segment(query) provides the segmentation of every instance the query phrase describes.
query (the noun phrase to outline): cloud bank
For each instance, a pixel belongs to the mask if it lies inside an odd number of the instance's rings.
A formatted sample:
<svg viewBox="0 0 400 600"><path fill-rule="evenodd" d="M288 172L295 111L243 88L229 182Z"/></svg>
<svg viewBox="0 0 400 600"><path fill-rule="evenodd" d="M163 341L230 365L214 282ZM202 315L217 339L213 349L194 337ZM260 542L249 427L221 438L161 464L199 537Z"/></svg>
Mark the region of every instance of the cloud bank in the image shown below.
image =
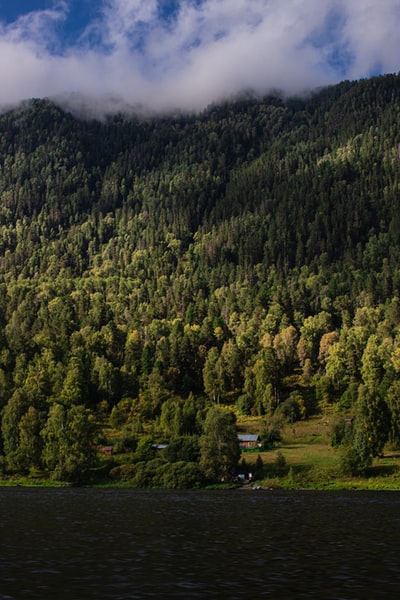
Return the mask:
<svg viewBox="0 0 400 600"><path fill-rule="evenodd" d="M292 94L345 79L357 79L379 73L398 72L400 60L400 0L232 0L93 0L92 18L77 39L64 36L71 5L67 0L58 0L50 9L33 11L8 24L0 22L0 106L9 106L31 97L47 97L89 105L96 114L116 110L132 110L139 107L149 111L200 110L210 104L248 90L261 94L276 89Z"/></svg>

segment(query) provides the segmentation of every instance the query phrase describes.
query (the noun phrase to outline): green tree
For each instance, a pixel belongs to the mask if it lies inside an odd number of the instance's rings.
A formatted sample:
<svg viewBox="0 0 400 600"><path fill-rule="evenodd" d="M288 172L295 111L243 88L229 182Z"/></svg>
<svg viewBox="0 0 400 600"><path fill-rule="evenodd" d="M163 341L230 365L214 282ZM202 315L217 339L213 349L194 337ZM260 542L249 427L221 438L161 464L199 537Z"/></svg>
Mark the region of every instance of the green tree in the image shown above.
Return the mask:
<svg viewBox="0 0 400 600"><path fill-rule="evenodd" d="M175 436L180 434L183 420L182 412L183 408L183 402L177 399L167 399L162 405L161 409L160 422L160 426L164 434L168 436Z"/></svg>
<svg viewBox="0 0 400 600"><path fill-rule="evenodd" d="M345 383L347 383L347 373L346 352L340 341L332 343L329 347L329 351L324 360L325 364L325 370L326 378L335 388L339 389Z"/></svg>
<svg viewBox="0 0 400 600"><path fill-rule="evenodd" d="M66 406L85 404L88 402L88 374L83 356L79 354L71 357L68 364L63 384L58 400Z"/></svg>
<svg viewBox="0 0 400 600"><path fill-rule="evenodd" d="M42 435L44 443L43 454L43 460L53 479L68 481L80 481L87 477L88 471L95 463L96 455L94 447L94 439L95 427L93 418L89 410L81 406L73 406L69 409L58 403L54 403L50 409L47 421L42 431Z"/></svg>
<svg viewBox="0 0 400 600"><path fill-rule="evenodd" d="M17 454L20 441L20 421L28 409L29 405L29 401L24 393L22 389L16 389L2 412L1 429L3 441L3 448L9 467L14 470L18 470L19 464Z"/></svg>
<svg viewBox="0 0 400 600"><path fill-rule="evenodd" d="M390 424L390 433L389 435L390 441L398 446L400 445L400 381L396 379L389 388L387 393L386 400L391 415Z"/></svg>
<svg viewBox="0 0 400 600"><path fill-rule="evenodd" d="M223 372L227 387L231 391L239 389L243 384L243 371L244 369L243 358L239 349L234 340L230 339L224 343L221 352L220 361L221 359L221 368Z"/></svg>
<svg viewBox="0 0 400 600"><path fill-rule="evenodd" d="M350 466L351 471L360 473L364 473L372 463L372 459L380 455L388 438L390 430L390 413L386 403L380 397L377 392L372 390L365 385L361 385L359 389L352 434L351 438L350 447L346 452Z"/></svg>
<svg viewBox="0 0 400 600"><path fill-rule="evenodd" d="M182 436L177 436L172 438L163 452L164 458L169 462L177 462L181 461L190 462L198 462L200 449L199 448L199 438L195 435L186 435Z"/></svg>
<svg viewBox="0 0 400 600"><path fill-rule="evenodd" d="M263 414L272 415L277 406L279 374L279 366L274 349L271 347L266 347L258 356L253 367L255 390L254 388L255 402L259 414Z"/></svg>
<svg viewBox="0 0 400 600"><path fill-rule="evenodd" d="M383 366L380 354L380 344L377 335L371 335L369 338L363 353L361 361L361 373L364 384L370 388L378 388L383 376Z"/></svg>
<svg viewBox="0 0 400 600"><path fill-rule="evenodd" d="M42 464L41 457L43 443L40 434L42 424L37 409L32 406L30 406L25 414L21 418L19 424L19 445L16 454L16 462L20 470L28 472L30 468L41 468Z"/></svg>
<svg viewBox="0 0 400 600"><path fill-rule="evenodd" d="M110 361L103 356L96 356L93 362L93 365L91 371L91 378L100 398L107 401L112 402L118 390L118 384L116 370Z"/></svg>
<svg viewBox="0 0 400 600"><path fill-rule="evenodd" d="M135 457L138 462L146 462L150 461L156 457L157 450L156 450L153 439L149 436L145 436L140 439L136 448Z"/></svg>
<svg viewBox="0 0 400 600"><path fill-rule="evenodd" d="M339 341L339 335L337 331L332 331L322 335L320 342L319 348L318 361L322 369L325 367L326 361L330 353L331 347Z"/></svg>
<svg viewBox="0 0 400 600"><path fill-rule="evenodd" d="M206 478L213 481L219 481L223 478L231 475L232 471L237 464L240 457L240 450L236 428L236 416L230 411L217 406L213 406L208 410L204 424L204 429L203 433L200 437L200 458L199 462L201 470Z"/></svg>
<svg viewBox="0 0 400 600"><path fill-rule="evenodd" d="M310 316L305 319L300 329L300 338L297 347L298 354L301 365L303 365L305 360L308 358L314 363L318 356L320 343L322 336L330 330L331 319L330 315L326 311L322 311L314 316Z"/></svg>
<svg viewBox="0 0 400 600"><path fill-rule="evenodd" d="M293 366L294 363L297 356L297 352L296 348L298 341L297 330L292 325L283 329L277 334L275 336L273 342L273 346L278 360L284 372L289 372Z"/></svg>
<svg viewBox="0 0 400 600"><path fill-rule="evenodd" d="M194 462L179 461L172 463L168 463L162 467L161 472L159 475L162 484L165 488L176 489L192 489L198 487L200 487L203 482L203 476L198 464Z"/></svg>
<svg viewBox="0 0 400 600"><path fill-rule="evenodd" d="M1 368L0 369L0 412L4 406L7 402L9 398L11 389L11 383L8 376L7 371Z"/></svg>
<svg viewBox="0 0 400 600"><path fill-rule="evenodd" d="M218 404L220 401L221 396L224 390L224 383L222 367L219 352L217 347L213 346L208 352L203 370L203 379L204 389L209 398Z"/></svg>

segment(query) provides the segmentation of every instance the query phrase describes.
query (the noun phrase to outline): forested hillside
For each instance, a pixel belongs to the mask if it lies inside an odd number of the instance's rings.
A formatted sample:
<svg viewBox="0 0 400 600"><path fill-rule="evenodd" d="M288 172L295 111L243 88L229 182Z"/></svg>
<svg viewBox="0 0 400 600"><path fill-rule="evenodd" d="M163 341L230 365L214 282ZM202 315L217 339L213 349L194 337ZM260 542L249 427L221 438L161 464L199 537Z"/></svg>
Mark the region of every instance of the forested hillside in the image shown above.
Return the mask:
<svg viewBox="0 0 400 600"><path fill-rule="evenodd" d="M232 405L241 414L281 415L293 420L307 417L323 405L335 404L354 419L351 431L337 429L337 443L348 443L352 467L362 471L388 440L397 444L400 434L400 76L391 75L358 82L345 82L302 99L250 98L210 108L202 114L140 120L114 116L103 122L79 119L46 100L34 100L0 117L0 408L2 412L0 473L44 471L58 478L73 479L95 464L100 424L112 423L145 455L148 431L158 440L176 442L177 453L168 460L186 469L198 466L205 477L219 477L206 462L207 406L217 404Z"/></svg>

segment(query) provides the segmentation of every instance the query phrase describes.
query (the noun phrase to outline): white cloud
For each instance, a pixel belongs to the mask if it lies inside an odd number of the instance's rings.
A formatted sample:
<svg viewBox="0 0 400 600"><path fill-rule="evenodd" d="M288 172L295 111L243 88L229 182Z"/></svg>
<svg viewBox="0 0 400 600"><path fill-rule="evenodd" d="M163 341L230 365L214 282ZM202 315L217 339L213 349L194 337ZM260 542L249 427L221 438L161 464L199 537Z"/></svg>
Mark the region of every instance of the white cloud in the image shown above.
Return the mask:
<svg viewBox="0 0 400 600"><path fill-rule="evenodd" d="M383 0L379 3L372 0L353 0L347 8L348 12L348 18L343 31L343 36L351 46L354 54L354 62L350 67L348 73L350 78L356 78L362 75L367 75L378 68L385 72L395 72L400 70L400 0Z"/></svg>
<svg viewBox="0 0 400 600"><path fill-rule="evenodd" d="M65 20L67 13L67 3L63 0L54 3L54 8L37 11L32 11L20 16L16 21L7 26L0 25L0 40L8 42L11 46L14 44L19 45L25 43L32 53L44 51L47 47L47 53L52 45L57 43L57 38L54 29L55 25Z"/></svg>
<svg viewBox="0 0 400 600"><path fill-rule="evenodd" d="M399 70L400 26L400 0L275 0L180 0L178 10L168 22L161 20L157 0L103 0L98 7L96 18L88 26L78 42L65 48L60 31L68 16L68 1L55 2L52 9L31 13L8 25L0 24L0 77L2 82L0 104L8 105L30 97L46 96L53 97L84 96L96 102L96 110L103 106L121 108L140 104L152 110L203 108L208 104L249 88L261 93L278 88L290 93L349 78L365 77L375 72L393 72Z"/></svg>

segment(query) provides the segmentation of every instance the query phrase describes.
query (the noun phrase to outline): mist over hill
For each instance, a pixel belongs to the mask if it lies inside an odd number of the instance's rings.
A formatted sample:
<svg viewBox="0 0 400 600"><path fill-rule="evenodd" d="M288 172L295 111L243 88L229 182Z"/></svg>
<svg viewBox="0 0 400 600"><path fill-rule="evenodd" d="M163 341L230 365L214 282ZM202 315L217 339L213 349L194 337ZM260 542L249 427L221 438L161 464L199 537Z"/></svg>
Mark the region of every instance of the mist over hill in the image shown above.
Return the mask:
<svg viewBox="0 0 400 600"><path fill-rule="evenodd" d="M78 118L48 100L32 100L0 116L0 407L2 411L2 462L4 471L25 471L33 467L56 471L51 432L57 423L89 423L92 418L113 419L114 426L140 432L150 424L164 438L198 432L199 415L209 403L224 402L242 413L300 419L317 411L321 403L333 403L358 415L359 431L366 422L374 432L370 441L355 438L369 457L376 455L387 440L400 441L400 302L400 210L400 76L388 75L325 88L305 98L252 97L210 107L201 114L142 119L114 116L102 121ZM92 464L90 451L78 470ZM77 440L66 440L69 453Z"/></svg>

